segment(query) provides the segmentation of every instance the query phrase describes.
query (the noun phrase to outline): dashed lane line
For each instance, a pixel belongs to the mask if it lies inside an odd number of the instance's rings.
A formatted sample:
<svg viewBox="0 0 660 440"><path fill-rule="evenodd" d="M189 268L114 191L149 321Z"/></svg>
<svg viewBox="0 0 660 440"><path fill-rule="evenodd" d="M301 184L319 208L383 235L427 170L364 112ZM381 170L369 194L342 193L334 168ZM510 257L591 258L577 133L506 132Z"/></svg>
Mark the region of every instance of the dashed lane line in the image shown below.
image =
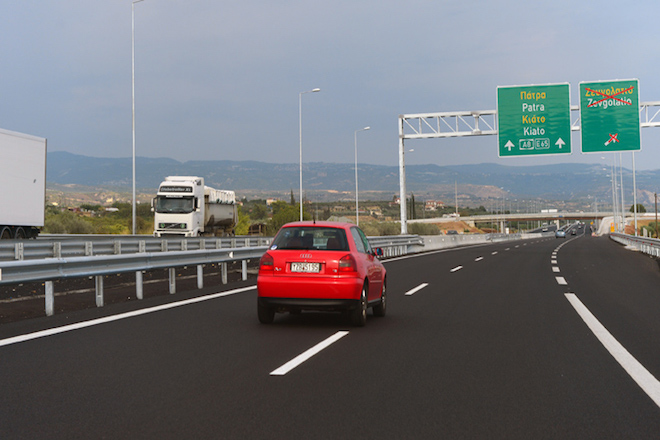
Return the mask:
<svg viewBox="0 0 660 440"><path fill-rule="evenodd" d="M322 351L348 334L348 331L338 331L338 332L304 352L270 373L271 376L283 376L303 363Z"/></svg>
<svg viewBox="0 0 660 440"><path fill-rule="evenodd" d="M423 283L418 286L412 289L405 293L406 296L410 296L414 294L419 291L428 286L428 283Z"/></svg>

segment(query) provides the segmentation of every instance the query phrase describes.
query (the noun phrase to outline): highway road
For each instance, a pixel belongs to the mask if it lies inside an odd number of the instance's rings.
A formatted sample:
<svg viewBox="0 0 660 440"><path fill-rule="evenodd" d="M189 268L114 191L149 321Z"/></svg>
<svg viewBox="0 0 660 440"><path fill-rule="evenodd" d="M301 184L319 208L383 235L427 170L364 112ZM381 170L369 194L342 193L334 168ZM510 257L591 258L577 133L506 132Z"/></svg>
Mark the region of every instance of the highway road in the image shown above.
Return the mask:
<svg viewBox="0 0 660 440"><path fill-rule="evenodd" d="M439 439L586 439L656 438L660 437L660 357L657 350L660 339L660 273L656 260L627 250L607 238L593 238L581 230L578 235L453 249L388 261L388 315L382 319L370 315L366 327L354 328L339 314L278 315L273 326L257 323L254 280L227 285L222 293L209 287L199 291L145 299L140 310L134 302L3 325L0 329L0 434L3 439L26 438L142 438Z"/></svg>

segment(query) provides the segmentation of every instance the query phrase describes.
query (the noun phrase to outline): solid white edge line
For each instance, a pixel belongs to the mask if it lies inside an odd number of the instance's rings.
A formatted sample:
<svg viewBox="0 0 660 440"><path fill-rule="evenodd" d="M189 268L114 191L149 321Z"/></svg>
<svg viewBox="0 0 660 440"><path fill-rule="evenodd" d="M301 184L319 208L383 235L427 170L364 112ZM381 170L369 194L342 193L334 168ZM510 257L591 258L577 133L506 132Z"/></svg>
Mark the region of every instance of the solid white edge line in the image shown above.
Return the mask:
<svg viewBox="0 0 660 440"><path fill-rule="evenodd" d="M58 334L66 332L133 317L169 309L205 301L214 299L256 289L256 286L250 286L241 288L204 296L193 298L186 300L138 310L77 323L21 335L0 340L0 347L17 343L24 342L39 338Z"/></svg>
<svg viewBox="0 0 660 440"><path fill-rule="evenodd" d="M660 382L620 344L611 334L573 293L566 293L565 296L583 320L602 344L631 377L654 402L660 408Z"/></svg>
<svg viewBox="0 0 660 440"><path fill-rule="evenodd" d="M338 332L296 357L270 373L271 376L281 376L286 374L298 366L334 343L349 333L348 331L338 331Z"/></svg>
<svg viewBox="0 0 660 440"><path fill-rule="evenodd" d="M412 289L405 293L406 296L408 296L412 295L422 289L429 285L427 284L429 283L423 283L418 286Z"/></svg>

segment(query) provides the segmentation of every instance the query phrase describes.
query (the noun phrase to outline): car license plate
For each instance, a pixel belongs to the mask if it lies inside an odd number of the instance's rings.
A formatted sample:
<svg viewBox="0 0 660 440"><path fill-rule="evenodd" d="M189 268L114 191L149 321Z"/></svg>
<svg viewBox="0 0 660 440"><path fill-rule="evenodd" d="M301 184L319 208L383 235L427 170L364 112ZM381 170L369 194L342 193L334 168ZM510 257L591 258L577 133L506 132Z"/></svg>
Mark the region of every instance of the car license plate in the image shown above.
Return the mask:
<svg viewBox="0 0 660 440"><path fill-rule="evenodd" d="M298 262L291 262L291 272L304 273L316 273L320 272L320 263Z"/></svg>

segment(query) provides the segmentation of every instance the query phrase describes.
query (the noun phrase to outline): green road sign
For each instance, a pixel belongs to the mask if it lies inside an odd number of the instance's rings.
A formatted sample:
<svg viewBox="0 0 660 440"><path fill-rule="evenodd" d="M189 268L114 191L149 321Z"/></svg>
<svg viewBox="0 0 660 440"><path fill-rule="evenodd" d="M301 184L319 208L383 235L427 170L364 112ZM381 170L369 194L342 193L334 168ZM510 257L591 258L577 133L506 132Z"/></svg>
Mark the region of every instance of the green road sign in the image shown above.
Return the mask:
<svg viewBox="0 0 660 440"><path fill-rule="evenodd" d="M498 142L500 157L558 154L571 154L571 135L569 83L561 84L519 86L497 87L497 94Z"/></svg>
<svg viewBox="0 0 660 440"><path fill-rule="evenodd" d="M638 79L600 82L580 82L580 91L581 147L583 153L634 151L641 149L641 132L639 106L639 94Z"/></svg>

